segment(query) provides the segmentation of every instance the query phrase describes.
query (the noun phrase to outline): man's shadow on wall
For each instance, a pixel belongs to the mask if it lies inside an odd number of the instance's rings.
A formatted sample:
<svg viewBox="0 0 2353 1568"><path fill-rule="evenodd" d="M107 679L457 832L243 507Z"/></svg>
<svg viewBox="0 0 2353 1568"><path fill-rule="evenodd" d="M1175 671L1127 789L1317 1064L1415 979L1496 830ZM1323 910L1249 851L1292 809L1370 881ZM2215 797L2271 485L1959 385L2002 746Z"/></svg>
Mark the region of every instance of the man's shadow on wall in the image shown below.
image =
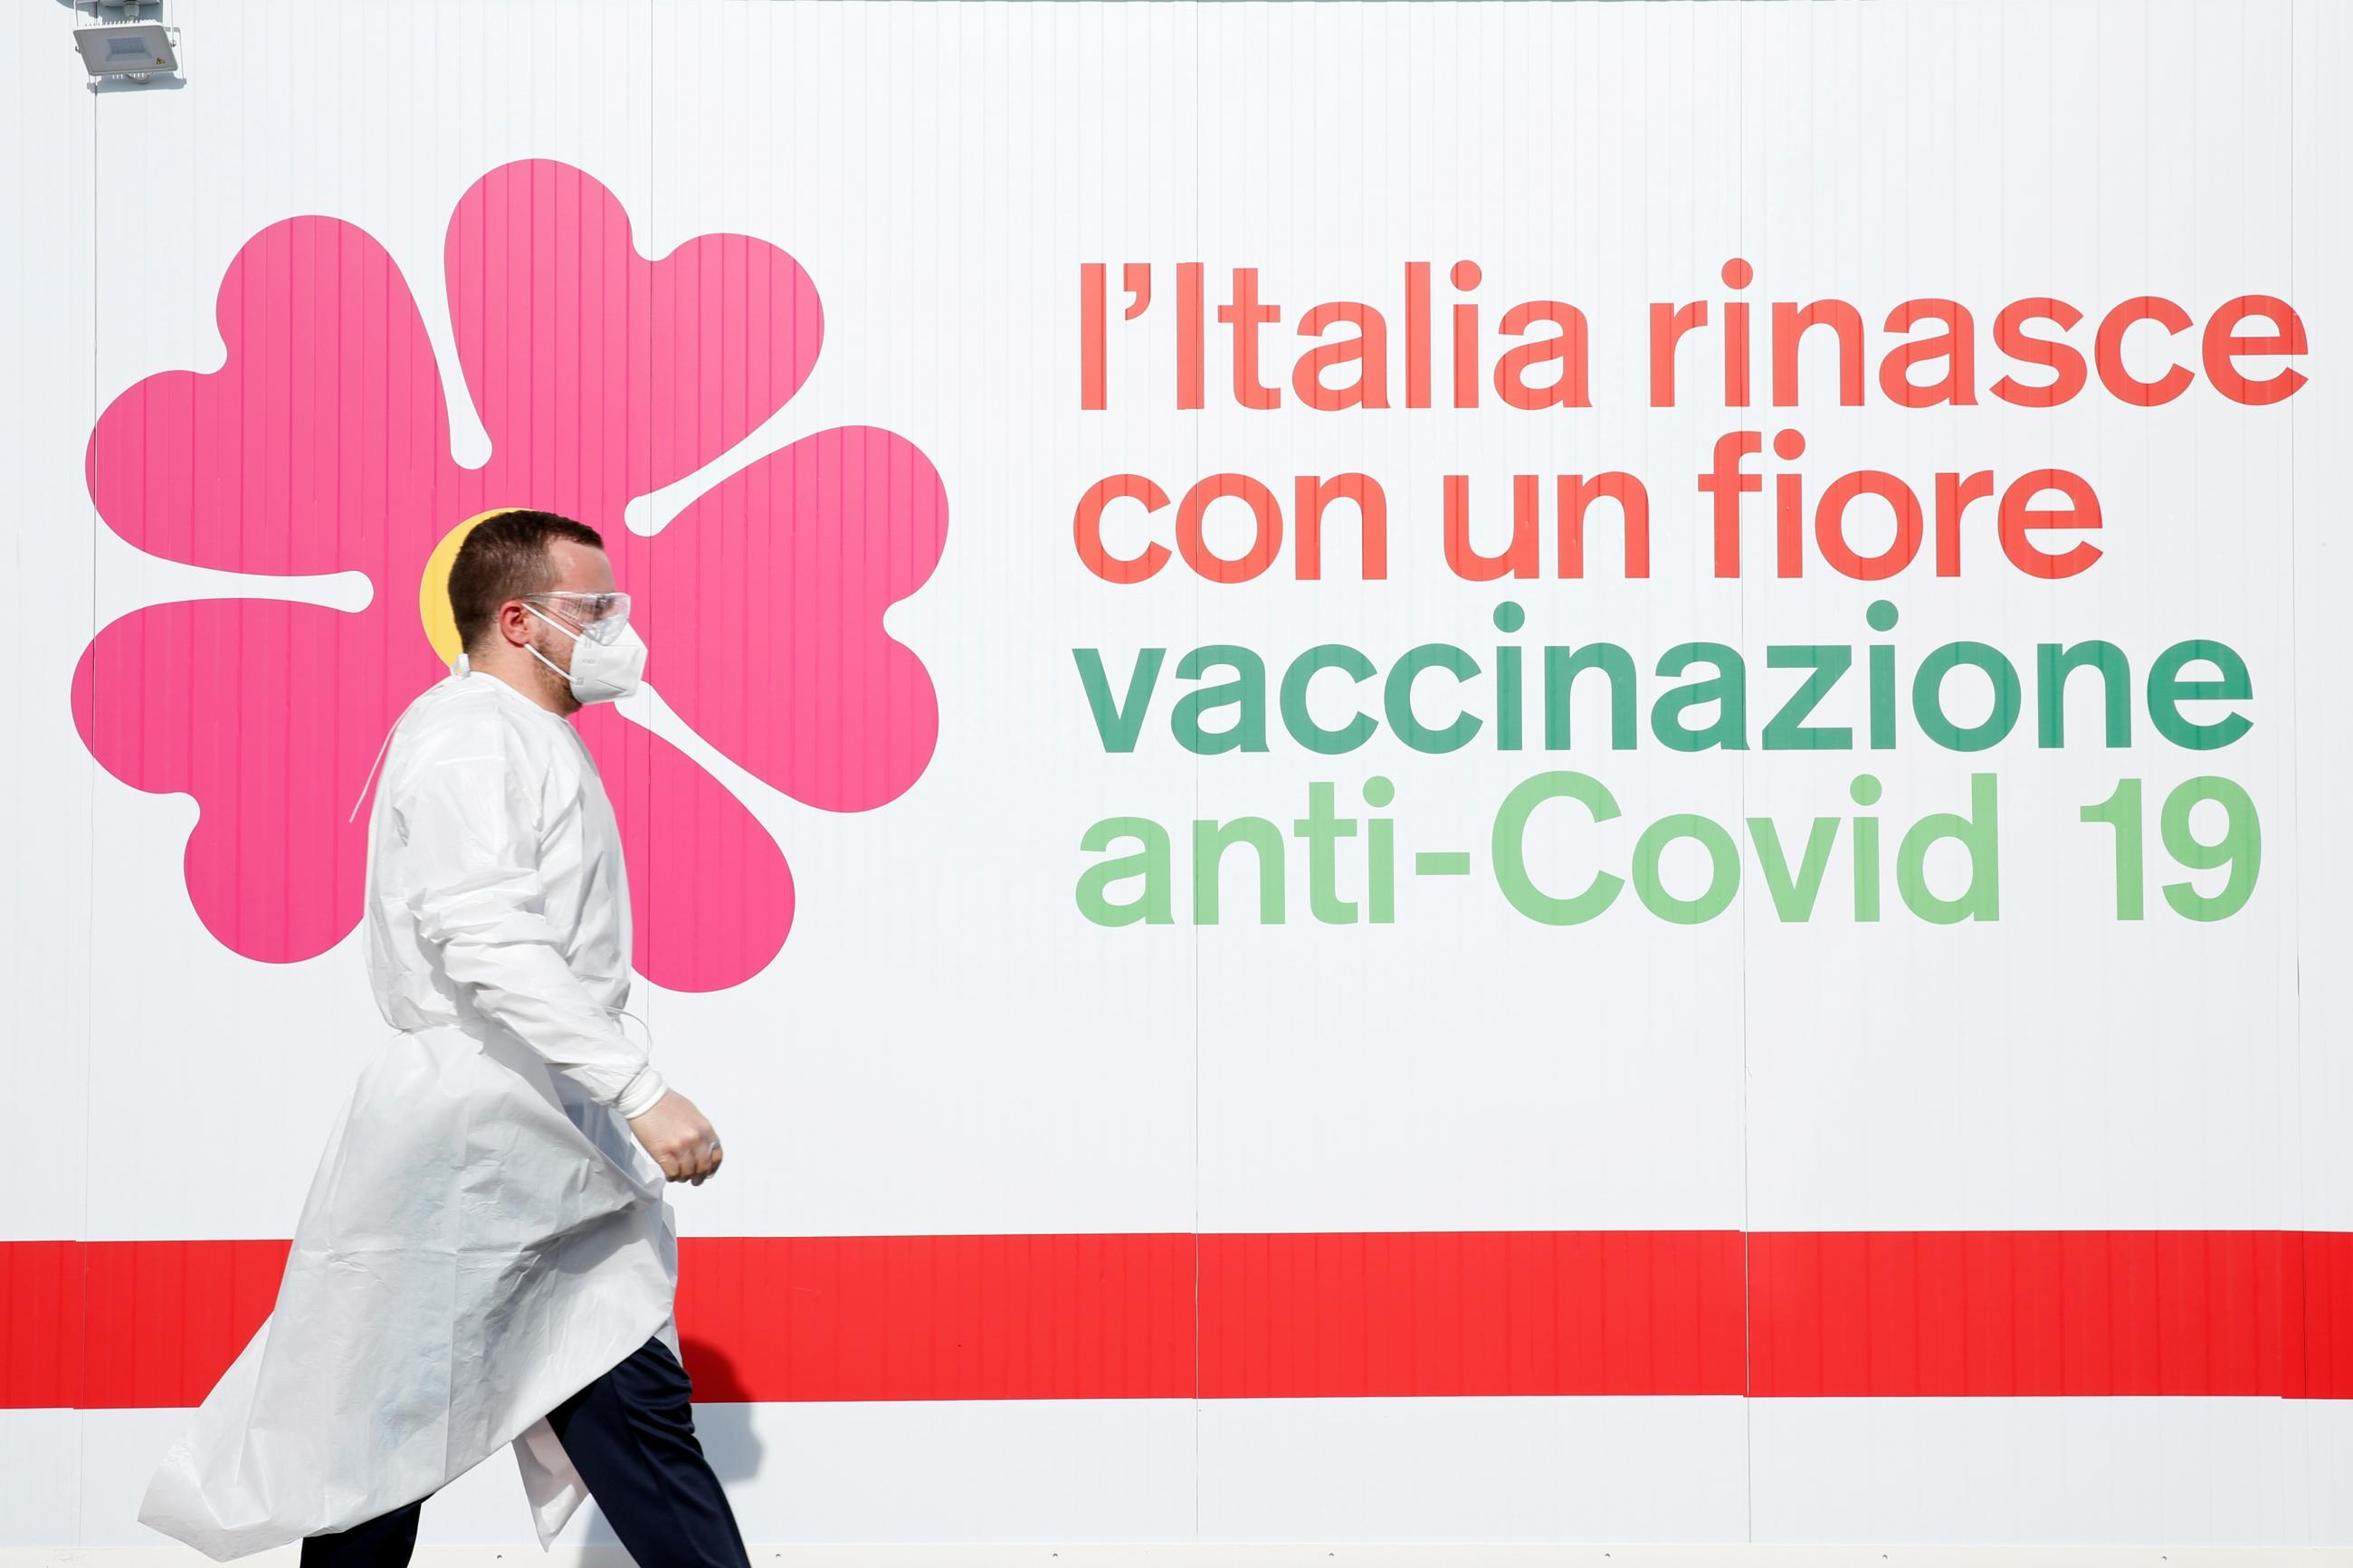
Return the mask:
<svg viewBox="0 0 2353 1568"><path fill-rule="evenodd" d="M750 1396L733 1361L712 1341L687 1336L681 1341L682 1359L694 1387L694 1428L716 1475L725 1483L749 1480L757 1474L763 1449L750 1420Z"/></svg>
<svg viewBox="0 0 2353 1568"><path fill-rule="evenodd" d="M729 1487L756 1477L764 1450L750 1420L751 1404L742 1378L732 1360L712 1341L682 1335L681 1342L681 1357L693 1386L692 1417L695 1435L719 1480ZM618 1540L601 1510L591 1500L587 1536L591 1544L616 1545Z"/></svg>

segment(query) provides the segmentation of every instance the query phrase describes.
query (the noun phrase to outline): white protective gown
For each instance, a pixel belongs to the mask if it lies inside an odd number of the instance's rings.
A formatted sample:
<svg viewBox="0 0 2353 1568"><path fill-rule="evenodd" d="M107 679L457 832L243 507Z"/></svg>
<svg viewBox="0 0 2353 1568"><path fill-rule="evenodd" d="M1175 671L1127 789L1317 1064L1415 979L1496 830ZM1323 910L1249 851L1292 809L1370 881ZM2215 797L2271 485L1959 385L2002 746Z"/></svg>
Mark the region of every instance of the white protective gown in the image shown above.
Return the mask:
<svg viewBox="0 0 2353 1568"><path fill-rule="evenodd" d="M676 1237L661 1173L625 1124L660 1098L664 1083L618 1023L630 986L631 925L622 846L593 761L571 722L461 658L454 672L419 696L394 729L371 818L364 936L368 971L383 1016L400 1032L373 1046L312 1178L273 1310L165 1455L142 1500L140 1520L220 1561L356 1524L429 1494L506 1444L513 1447L543 1548L586 1495L543 1415L659 1333L675 1352Z"/></svg>

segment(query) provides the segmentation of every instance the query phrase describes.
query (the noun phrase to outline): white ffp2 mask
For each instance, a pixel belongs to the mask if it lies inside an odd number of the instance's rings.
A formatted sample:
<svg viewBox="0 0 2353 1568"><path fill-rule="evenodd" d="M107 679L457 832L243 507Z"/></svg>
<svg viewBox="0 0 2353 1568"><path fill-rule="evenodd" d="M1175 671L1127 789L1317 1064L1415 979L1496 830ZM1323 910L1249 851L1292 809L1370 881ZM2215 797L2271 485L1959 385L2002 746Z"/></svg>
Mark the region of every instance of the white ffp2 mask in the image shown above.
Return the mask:
<svg viewBox="0 0 2353 1568"><path fill-rule="evenodd" d="M632 627L624 626L618 637L608 644L583 636L527 603L523 607L575 640L567 680L574 697L584 705L617 700L636 693L649 650ZM560 675L567 674L536 648L526 645L531 654Z"/></svg>

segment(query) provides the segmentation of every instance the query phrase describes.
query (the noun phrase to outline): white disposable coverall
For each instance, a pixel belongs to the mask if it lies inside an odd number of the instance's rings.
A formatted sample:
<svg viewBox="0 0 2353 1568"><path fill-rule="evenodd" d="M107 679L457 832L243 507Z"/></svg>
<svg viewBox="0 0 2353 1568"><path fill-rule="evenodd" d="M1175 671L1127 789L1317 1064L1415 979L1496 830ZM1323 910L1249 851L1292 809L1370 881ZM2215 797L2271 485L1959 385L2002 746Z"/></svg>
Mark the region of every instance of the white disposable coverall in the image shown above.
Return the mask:
<svg viewBox="0 0 2353 1568"><path fill-rule="evenodd" d="M543 1415L659 1333L675 1353L676 1237L660 1170L626 1126L665 1092L643 1047L621 1031L617 1014L630 989L631 924L622 846L593 761L570 721L461 659L455 672L420 695L395 728L370 819L364 931L366 964L383 1017L399 1032L374 1046L315 1171L272 1312L173 1444L147 1488L139 1518L219 1561L358 1523L431 1493L505 1444L513 1447L543 1548L586 1495Z"/></svg>

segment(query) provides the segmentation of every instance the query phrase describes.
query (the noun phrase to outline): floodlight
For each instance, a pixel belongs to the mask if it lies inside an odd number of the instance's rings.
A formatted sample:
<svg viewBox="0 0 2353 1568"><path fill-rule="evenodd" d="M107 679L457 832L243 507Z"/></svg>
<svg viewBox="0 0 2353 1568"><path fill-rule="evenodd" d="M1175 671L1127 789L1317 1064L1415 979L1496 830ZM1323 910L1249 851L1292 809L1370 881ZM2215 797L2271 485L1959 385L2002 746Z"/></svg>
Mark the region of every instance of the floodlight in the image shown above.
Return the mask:
<svg viewBox="0 0 2353 1568"><path fill-rule="evenodd" d="M179 68L172 29L153 22L93 26L74 29L73 37L90 75L95 79L123 78L142 83L157 72L174 72Z"/></svg>

